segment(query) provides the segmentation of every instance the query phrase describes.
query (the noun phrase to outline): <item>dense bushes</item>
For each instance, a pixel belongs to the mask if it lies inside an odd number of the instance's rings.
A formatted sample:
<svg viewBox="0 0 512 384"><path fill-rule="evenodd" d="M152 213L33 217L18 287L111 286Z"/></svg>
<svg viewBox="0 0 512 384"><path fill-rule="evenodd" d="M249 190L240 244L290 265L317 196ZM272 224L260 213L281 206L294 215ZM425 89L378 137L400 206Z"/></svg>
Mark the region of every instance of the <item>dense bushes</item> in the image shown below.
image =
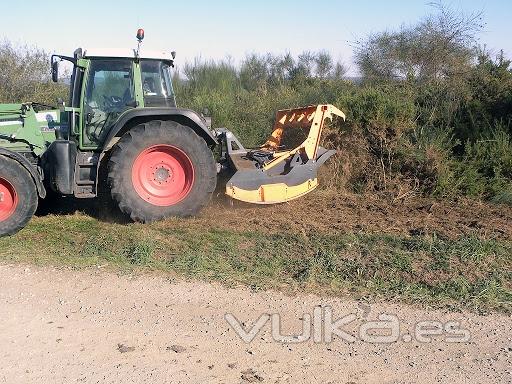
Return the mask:
<svg viewBox="0 0 512 384"><path fill-rule="evenodd" d="M339 150L338 157L332 161L325 185L360 191L376 191L389 193L396 198L419 194L453 197L466 195L506 202L511 202L512 165L511 160L512 76L508 62L501 55L494 61L489 54L480 52L478 59L465 74L429 82L420 82L412 80L374 81L347 80L336 76L317 76L314 69L306 76L294 77L300 62L289 58L287 76L276 79L272 63L279 62L280 58L269 55L263 57L266 61L255 65L255 56L249 56L239 69L225 62L197 62L186 67L187 77L175 77L177 97L181 105L200 110L207 107L212 114L215 126L229 126L249 147L262 143L272 127L274 112L278 109L318 103L332 103L347 113L347 123L330 127L323 138ZM255 79L261 80L255 87Z"/></svg>
<svg viewBox="0 0 512 384"><path fill-rule="evenodd" d="M226 62L199 62L186 66L183 77L176 76L176 89L180 104L196 109L209 108L216 126L229 126L249 147L261 143L272 127L274 110L317 103L332 103L347 113L347 122L330 127L324 136L329 145L338 149L338 156L330 162L330 171L324 172L325 186L352 190L387 193L396 198L418 194L452 198L463 195L510 203L512 199L512 74L509 61L501 53L495 58L483 49L475 48L478 34L482 27L482 16L457 13L438 5L437 12L414 25L403 27L399 30L374 34L356 44L356 63L363 77L351 80L344 78L346 68L340 63L336 64L324 53L305 52L296 59L288 55L248 55L238 69Z"/></svg>
<svg viewBox="0 0 512 384"><path fill-rule="evenodd" d="M13 47L10 42L0 42L0 102L5 103L14 103L32 101L49 104L55 104L57 97L66 97L67 87L51 82L51 78L49 68L49 55L42 49L25 47L21 48Z"/></svg>

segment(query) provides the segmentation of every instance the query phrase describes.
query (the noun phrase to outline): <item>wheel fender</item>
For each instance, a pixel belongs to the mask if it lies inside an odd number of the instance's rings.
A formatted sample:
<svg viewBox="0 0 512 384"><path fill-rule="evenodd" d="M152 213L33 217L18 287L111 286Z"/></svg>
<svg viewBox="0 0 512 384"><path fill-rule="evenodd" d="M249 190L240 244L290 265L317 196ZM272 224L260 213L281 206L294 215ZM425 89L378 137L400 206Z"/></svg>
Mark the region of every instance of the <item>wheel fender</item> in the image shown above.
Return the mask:
<svg viewBox="0 0 512 384"><path fill-rule="evenodd" d="M0 156L4 156L12 159L16 161L22 165L29 173L32 177L36 186L37 191L40 198L46 198L46 190L43 184L43 180L41 175L36 167L32 164L23 156L16 152L8 150L4 148L0 148Z"/></svg>
<svg viewBox="0 0 512 384"><path fill-rule="evenodd" d="M125 127L129 127L134 126L147 119L156 120L172 120L184 125L188 126L194 130L198 135L204 139L209 146L216 146L218 142L213 132L208 128L204 119L196 112L192 110L180 108L161 108L150 107L146 108L137 108L131 109L122 114L112 128L105 140L105 144L103 148L103 152L107 151L112 148L119 133L124 131Z"/></svg>

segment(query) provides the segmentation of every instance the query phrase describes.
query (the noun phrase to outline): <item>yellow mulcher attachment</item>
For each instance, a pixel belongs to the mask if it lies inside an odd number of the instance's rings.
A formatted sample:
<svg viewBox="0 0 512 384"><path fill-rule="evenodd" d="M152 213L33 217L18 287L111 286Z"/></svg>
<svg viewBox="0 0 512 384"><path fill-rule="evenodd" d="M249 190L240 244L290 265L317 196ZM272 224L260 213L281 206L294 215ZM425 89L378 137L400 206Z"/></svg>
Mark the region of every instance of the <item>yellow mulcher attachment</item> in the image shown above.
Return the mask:
<svg viewBox="0 0 512 384"><path fill-rule="evenodd" d="M236 172L226 184L226 194L235 199L251 203L264 204L271 204L289 201L309 193L317 187L317 169L336 151L325 149L319 145L323 127L327 118L332 119L334 115L345 119L344 113L332 105L319 105L293 109L281 110L277 112L276 119L273 132L264 145L256 149L245 149L231 132L225 129L217 130L218 135L222 135L226 146L224 155Z"/></svg>

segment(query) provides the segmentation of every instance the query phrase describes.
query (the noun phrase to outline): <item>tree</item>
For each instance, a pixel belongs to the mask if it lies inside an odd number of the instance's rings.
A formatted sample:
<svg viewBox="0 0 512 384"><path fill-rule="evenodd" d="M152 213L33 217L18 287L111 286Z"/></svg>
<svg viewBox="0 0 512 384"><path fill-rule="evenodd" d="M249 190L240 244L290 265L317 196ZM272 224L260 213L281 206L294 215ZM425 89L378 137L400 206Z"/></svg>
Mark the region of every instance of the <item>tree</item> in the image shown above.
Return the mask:
<svg viewBox="0 0 512 384"><path fill-rule="evenodd" d="M62 84L56 84L51 81L49 54L42 49L25 47L15 47L8 41L0 42L0 102L5 103L14 103L30 101L36 101L42 103L53 104L59 96L67 100L67 87Z"/></svg>
<svg viewBox="0 0 512 384"><path fill-rule="evenodd" d="M315 62L315 54L309 51L305 51L298 55L297 65L293 69L290 74L290 79L298 79L311 78L313 74L313 66Z"/></svg>
<svg viewBox="0 0 512 384"><path fill-rule="evenodd" d="M334 66L332 58L330 54L324 51L322 51L317 54L315 58L316 68L316 75L321 78L326 78L330 76Z"/></svg>
<svg viewBox="0 0 512 384"><path fill-rule="evenodd" d="M196 90L201 88L222 89L226 91L234 89L238 86L238 76L236 68L233 65L229 57L218 62L211 60L204 61L200 58L196 58L193 63L187 63L184 65L183 72L187 78L190 88Z"/></svg>
<svg viewBox="0 0 512 384"><path fill-rule="evenodd" d="M347 73L348 72L348 68L342 63L338 62L335 67L334 69L333 76L334 79L343 79Z"/></svg>
<svg viewBox="0 0 512 384"><path fill-rule="evenodd" d="M242 63L240 70L240 78L241 84L243 88L251 91L257 89L257 88L266 84L268 80L268 72L266 60L265 58L253 53L247 56Z"/></svg>
<svg viewBox="0 0 512 384"><path fill-rule="evenodd" d="M471 14L458 13L440 4L434 4L438 12L421 20L418 24L402 28L398 31L392 32L388 31L371 35L365 40L356 42L355 61L365 79L378 80L407 79L425 82L441 79L462 74L467 71L475 57L476 35L483 27L481 13Z"/></svg>

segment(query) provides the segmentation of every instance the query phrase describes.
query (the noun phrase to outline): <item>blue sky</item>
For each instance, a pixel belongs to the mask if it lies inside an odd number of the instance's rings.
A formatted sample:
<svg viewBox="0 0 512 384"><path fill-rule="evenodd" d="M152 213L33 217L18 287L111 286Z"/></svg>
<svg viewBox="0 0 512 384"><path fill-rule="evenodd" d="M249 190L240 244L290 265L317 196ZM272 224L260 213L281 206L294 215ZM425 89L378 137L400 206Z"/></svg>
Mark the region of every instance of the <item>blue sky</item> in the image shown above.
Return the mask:
<svg viewBox="0 0 512 384"><path fill-rule="evenodd" d="M289 52L295 55L305 50L317 51L326 50L355 70L352 64L352 42L373 32L396 29L401 26L413 23L434 10L429 4L431 0L345 1L306 1L300 0L266 1L234 1L228 0L206 1L177 1L125 0L121 2L89 0L82 2L65 0L45 1L26 0L8 3L8 17L4 15L0 28L0 39L5 38L17 44L36 45L53 53L71 54L76 47L131 49L136 45L134 34L139 26L147 31L143 47L149 50L174 50L178 53L177 64L192 60L196 57L220 59L230 56L236 64L248 53L280 53ZM469 12L483 11L486 25L480 37L480 42L496 52L500 49L504 49L508 57L512 57L512 30L510 18L512 14L512 1L485 0L453 0L443 2L454 9Z"/></svg>

